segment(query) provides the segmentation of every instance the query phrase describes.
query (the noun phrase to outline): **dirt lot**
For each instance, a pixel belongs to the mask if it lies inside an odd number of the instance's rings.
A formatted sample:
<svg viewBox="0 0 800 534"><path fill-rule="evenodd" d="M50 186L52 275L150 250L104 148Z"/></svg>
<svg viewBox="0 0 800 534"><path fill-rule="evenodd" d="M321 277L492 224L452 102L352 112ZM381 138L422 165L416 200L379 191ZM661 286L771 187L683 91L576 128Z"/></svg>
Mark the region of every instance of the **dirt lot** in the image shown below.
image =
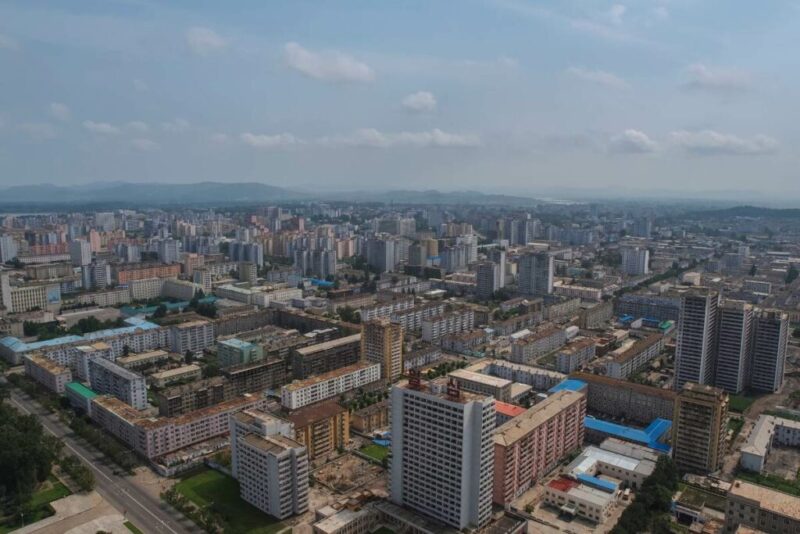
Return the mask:
<svg viewBox="0 0 800 534"><path fill-rule="evenodd" d="M776 475L786 480L796 480L798 471L800 468L800 452L794 448L790 448L774 446L767 457L765 468L766 473Z"/></svg>
<svg viewBox="0 0 800 534"><path fill-rule="evenodd" d="M384 470L380 467L352 454L345 454L312 472L313 476L319 483L337 493L344 494L367 489L375 491L385 490L386 486Z"/></svg>

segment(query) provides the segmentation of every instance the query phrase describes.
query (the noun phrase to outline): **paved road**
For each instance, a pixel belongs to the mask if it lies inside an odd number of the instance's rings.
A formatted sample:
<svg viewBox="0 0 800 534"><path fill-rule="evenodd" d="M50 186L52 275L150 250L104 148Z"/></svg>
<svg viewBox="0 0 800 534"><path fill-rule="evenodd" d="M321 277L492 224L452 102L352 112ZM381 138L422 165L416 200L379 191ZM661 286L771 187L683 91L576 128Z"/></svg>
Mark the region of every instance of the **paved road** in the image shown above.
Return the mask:
<svg viewBox="0 0 800 534"><path fill-rule="evenodd" d="M71 430L59 420L57 416L47 411L25 394L11 388L9 401L23 412L36 415L48 432L62 439L67 450L79 458L93 470L96 481L95 490L130 521L145 533L162 534L180 534L199 532L196 526L177 512L138 487L129 477L114 475L114 468L108 465L103 456L73 434Z"/></svg>

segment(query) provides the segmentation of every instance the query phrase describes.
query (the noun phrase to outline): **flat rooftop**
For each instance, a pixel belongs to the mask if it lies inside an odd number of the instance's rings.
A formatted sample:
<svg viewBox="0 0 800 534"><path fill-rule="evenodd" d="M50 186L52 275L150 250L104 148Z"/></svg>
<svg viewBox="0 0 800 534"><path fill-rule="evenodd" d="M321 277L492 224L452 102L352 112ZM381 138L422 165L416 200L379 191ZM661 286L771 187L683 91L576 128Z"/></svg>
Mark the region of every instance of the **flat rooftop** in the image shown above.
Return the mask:
<svg viewBox="0 0 800 534"><path fill-rule="evenodd" d="M492 387L499 388L509 387L512 383L510 380L483 374L463 369L458 369L449 373L449 376L471 382L475 382L485 384Z"/></svg>
<svg viewBox="0 0 800 534"><path fill-rule="evenodd" d="M729 497L732 496L758 502L762 509L790 518L796 521L800 519L800 497L791 495L772 489L736 479L729 490Z"/></svg>
<svg viewBox="0 0 800 534"><path fill-rule="evenodd" d="M300 389L356 372L376 366L380 367L380 363L362 362L339 368L329 372L311 377L307 379L294 381L282 387L288 391L294 391Z"/></svg>
<svg viewBox="0 0 800 534"><path fill-rule="evenodd" d="M360 343L361 337L361 333L343 337L325 342L295 349L297 353L304 356L340 347L346 345L356 343Z"/></svg>
<svg viewBox="0 0 800 534"><path fill-rule="evenodd" d="M494 437L494 444L504 446L510 446L528 435L535 429L563 411L580 402L586 397L581 393L565 390L551 396L527 410L522 414L505 423L495 430Z"/></svg>
<svg viewBox="0 0 800 534"><path fill-rule="evenodd" d="M193 373L197 373L201 372L201 367L195 364L191 364L151 374L150 378L158 380L161 379L167 379L176 376L180 376L186 374Z"/></svg>

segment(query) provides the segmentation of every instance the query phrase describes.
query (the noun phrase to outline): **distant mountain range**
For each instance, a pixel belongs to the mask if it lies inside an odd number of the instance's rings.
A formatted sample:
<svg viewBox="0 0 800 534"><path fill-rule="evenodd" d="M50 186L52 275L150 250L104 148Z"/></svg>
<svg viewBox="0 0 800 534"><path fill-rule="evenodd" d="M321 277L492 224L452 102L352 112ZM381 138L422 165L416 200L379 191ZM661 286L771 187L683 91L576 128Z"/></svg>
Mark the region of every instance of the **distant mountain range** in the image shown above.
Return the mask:
<svg viewBox="0 0 800 534"><path fill-rule="evenodd" d="M228 183L206 182L190 184L164 184L150 183L105 182L76 186L60 186L48 184L25 186L15 186L0 190L0 204L30 204L103 203L125 205L161 205L218 203L222 204L279 201L305 198L304 194L291 191L287 189L259 183Z"/></svg>
<svg viewBox="0 0 800 534"><path fill-rule="evenodd" d="M785 219L795 219L800 218L800 209L791 208L789 209L780 209L768 208L744 205L745 206L738 206L722 209L699 211L695 215L711 218L745 217L752 218Z"/></svg>
<svg viewBox="0 0 800 534"><path fill-rule="evenodd" d="M315 192L299 191L255 182L239 183L206 182L190 184L169 184L114 182L102 182L76 186L61 186L50 184L8 187L0 190L0 206L45 206L101 204L138 207L180 205L224 205L312 200L431 204L531 205L538 202L531 198L498 194L488 194L472 191L442 192L437 190L419 191L404 190L394 191L367 191Z"/></svg>

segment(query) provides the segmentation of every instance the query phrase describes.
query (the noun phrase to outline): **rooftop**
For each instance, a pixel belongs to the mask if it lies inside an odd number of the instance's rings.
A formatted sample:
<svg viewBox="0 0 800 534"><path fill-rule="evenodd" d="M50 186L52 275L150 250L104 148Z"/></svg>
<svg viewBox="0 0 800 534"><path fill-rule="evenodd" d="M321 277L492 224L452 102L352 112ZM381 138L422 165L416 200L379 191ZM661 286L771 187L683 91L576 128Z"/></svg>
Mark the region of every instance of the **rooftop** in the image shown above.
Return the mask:
<svg viewBox="0 0 800 534"><path fill-rule="evenodd" d="M156 380L161 380L176 376L180 376L185 374L194 373L201 373L201 367L195 364L191 364L167 370L155 373L154 373L149 377Z"/></svg>
<svg viewBox="0 0 800 534"><path fill-rule="evenodd" d="M0 344L17 353L27 352L74 343L85 342L90 343L94 341L125 334L132 334L138 331L146 330L159 329L160 326L139 318L134 317L124 320L130 326L102 330L85 334L83 336L77 335L70 335L43 341L27 343L17 338L11 336L0 339Z"/></svg>
<svg viewBox="0 0 800 534"><path fill-rule="evenodd" d="M526 409L520 406L499 401L495 401L495 406L496 412L501 414L512 418L520 415L524 413Z"/></svg>
<svg viewBox="0 0 800 534"><path fill-rule="evenodd" d="M307 387L329 380L376 366L380 367L379 363L360 362L355 364L336 369L326 373L314 376L304 380L297 380L282 387L288 391L293 391Z"/></svg>
<svg viewBox="0 0 800 534"><path fill-rule="evenodd" d="M257 448L263 451L277 455L295 448L303 447L300 443L279 434L272 436L261 436L254 434L248 434L241 439L252 447Z"/></svg>
<svg viewBox="0 0 800 534"><path fill-rule="evenodd" d="M66 385L66 389L71 391L76 394L85 399L90 400L98 396L98 394L86 386L79 382L71 382Z"/></svg>
<svg viewBox="0 0 800 534"><path fill-rule="evenodd" d="M626 426L588 416L585 419L585 426L587 430L591 430L645 445L660 452L669 452L670 448L667 444L660 442L660 438L666 434L672 428L672 422L668 420L659 418L655 419L644 429L640 429Z"/></svg>
<svg viewBox="0 0 800 534"><path fill-rule="evenodd" d="M54 361L47 358L39 354L30 354L25 356L35 365L43 369L52 374L60 374L69 371L66 367L60 365Z"/></svg>
<svg viewBox="0 0 800 534"><path fill-rule="evenodd" d="M800 497L795 496L737 479L731 486L728 497L733 496L758 502L762 509L796 520L800 520Z"/></svg>
<svg viewBox="0 0 800 534"><path fill-rule="evenodd" d="M673 402L678 394L674 391L635 383L624 380L612 378L607 376L581 372L574 372L569 377L578 379L588 383L591 388L591 384L600 384L633 391L650 396L657 396L665 400Z"/></svg>
<svg viewBox="0 0 800 534"><path fill-rule="evenodd" d="M295 425L297 429L303 428L315 422L328 419L347 411L345 407L341 406L336 399L332 399L306 406L288 413L285 418Z"/></svg>
<svg viewBox="0 0 800 534"><path fill-rule="evenodd" d="M556 393L527 410L522 414L497 428L494 435L494 443L503 446L509 446L528 435L536 428L558 414L586 398L583 394L573 391L565 390Z"/></svg>
<svg viewBox="0 0 800 534"><path fill-rule="evenodd" d="M231 348L238 349L248 349L257 346L252 343L235 338L231 338L223 341L219 341L219 344L227 346Z"/></svg>
<svg viewBox="0 0 800 534"><path fill-rule="evenodd" d="M548 394L553 394L563 390L576 391L580 392L586 390L584 389L588 387L587 383L581 380L573 379L565 379L548 390Z"/></svg>
<svg viewBox="0 0 800 534"><path fill-rule="evenodd" d="M325 342L295 349L297 353L304 356L350 344L356 343L360 343L361 337L361 333L343 337Z"/></svg>
<svg viewBox="0 0 800 534"><path fill-rule="evenodd" d="M463 369L457 369L449 373L449 375L457 379L461 379L468 381L486 384L492 387L498 388L502 388L510 386L512 382L506 379L483 374Z"/></svg>

